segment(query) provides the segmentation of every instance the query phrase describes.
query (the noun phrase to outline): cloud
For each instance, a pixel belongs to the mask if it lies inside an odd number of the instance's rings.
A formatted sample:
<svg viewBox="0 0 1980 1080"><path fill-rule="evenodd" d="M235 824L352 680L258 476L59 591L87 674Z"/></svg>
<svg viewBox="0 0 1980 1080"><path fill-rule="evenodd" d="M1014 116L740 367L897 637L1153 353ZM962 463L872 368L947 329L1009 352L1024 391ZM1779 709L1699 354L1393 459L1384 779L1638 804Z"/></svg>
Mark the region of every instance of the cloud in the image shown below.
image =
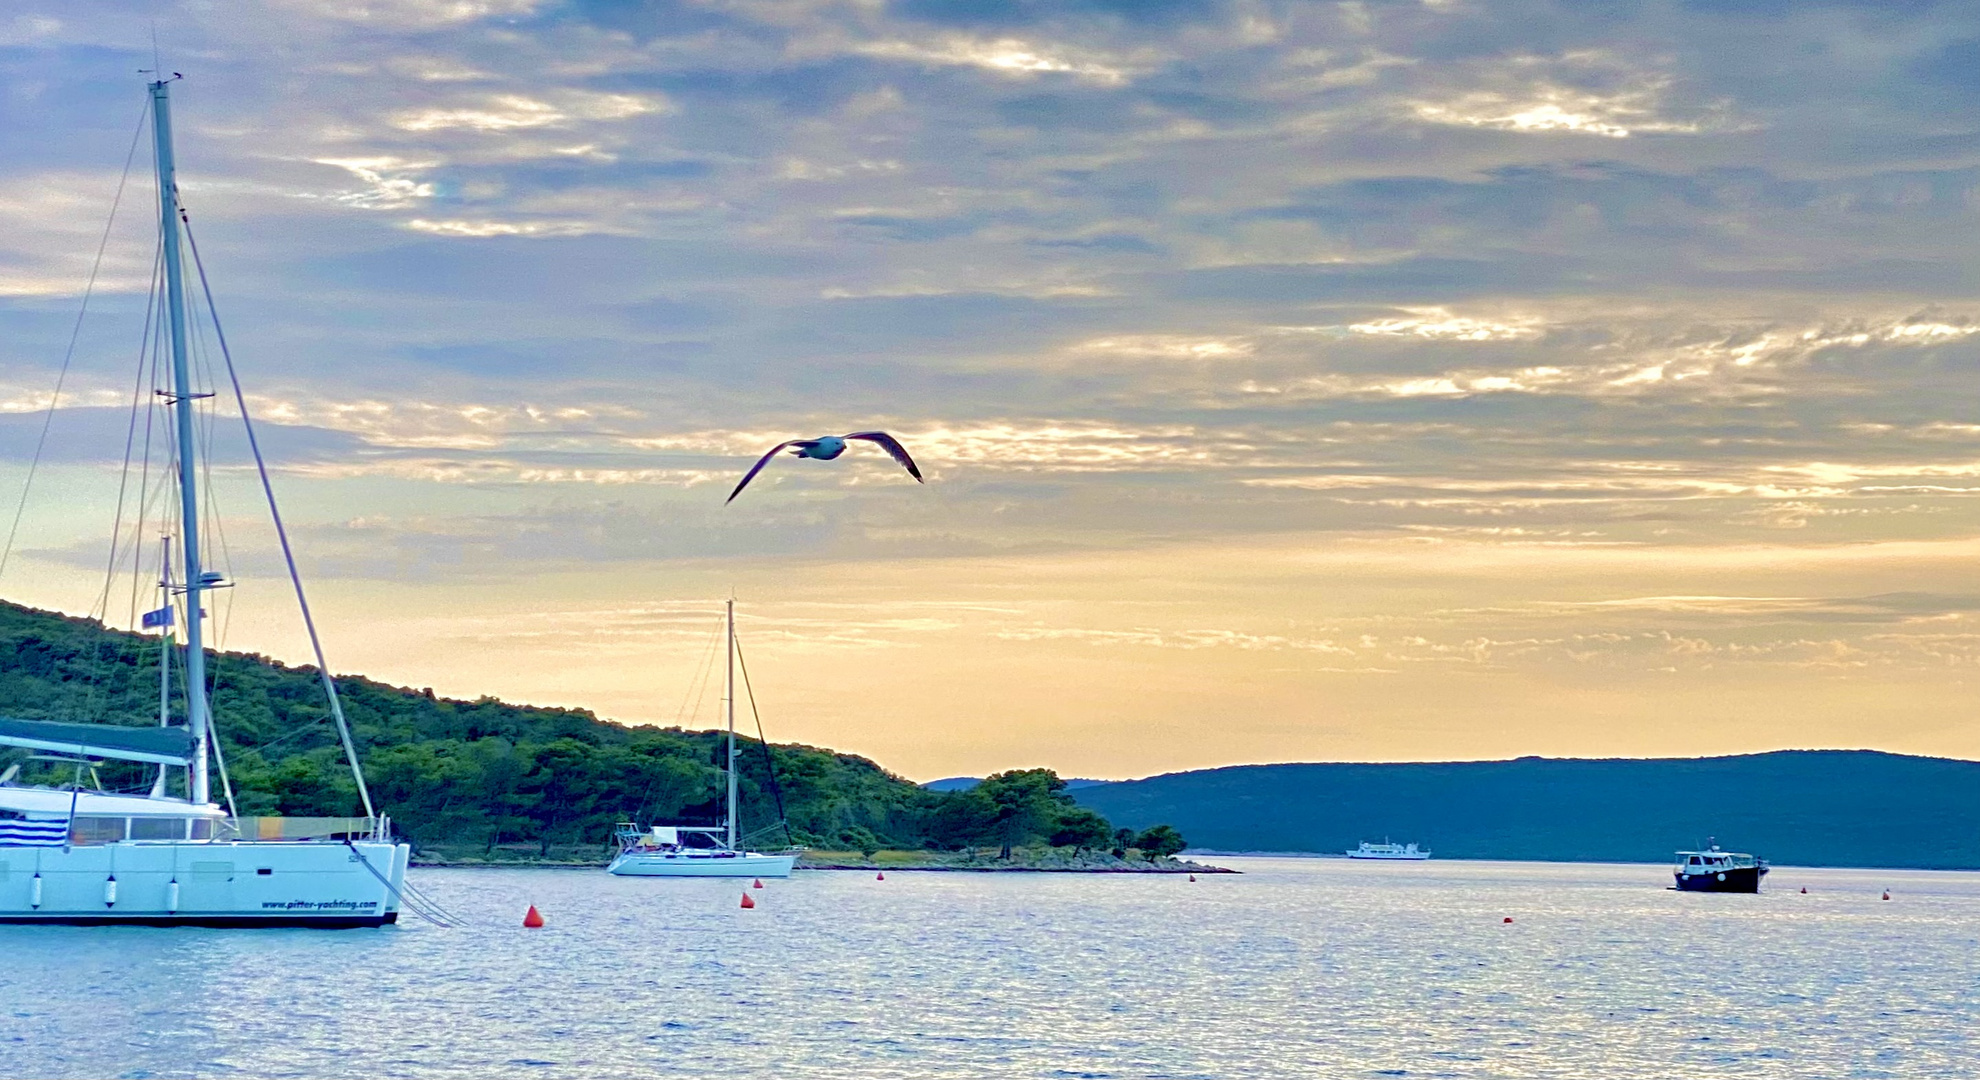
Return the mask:
<svg viewBox="0 0 1980 1080"><path fill-rule="evenodd" d="M856 51L867 56L935 65L975 67L1014 77L1044 74L1065 74L1104 85L1118 85L1128 80L1129 72L1114 63L1088 58L1075 58L1052 46L1036 46L1019 39L1008 38L988 41L959 37L948 37L935 42L877 41L857 45Z"/></svg>
<svg viewBox="0 0 1980 1080"><path fill-rule="evenodd" d="M173 86L185 199L298 529L344 601L373 617L386 590L401 646L373 658L642 708L636 665L566 676L488 670L471 647L427 647L415 626L560 611L526 627L562 658L674 631L656 612L735 584L864 609L925 588L973 608L860 620L858 656L911 648L954 686L982 688L976 657L1006 686L1109 686L1081 715L1148 714L1195 732L1193 688L1244 685L1259 717L1218 754L1321 753L1292 735L1324 720L1366 755L1409 753L1417 730L1437 746L1486 752L1590 745L1554 714L1615 717L1612 750L1644 749L1714 700L1751 704L1715 732L1774 706L1826 720L1766 731L1872 732L1958 750L1948 672L1968 664L1965 550L1980 492L1977 169L1944 105L1980 15L1952 5L1816 12L1765 5L1573 5L1546 0L1356 5L757 2L558 6L521 0L275 0L182 11L159 44L190 76ZM119 1L0 18L0 466L17 471L33 446L143 96L128 79L152 56L143 7ZM54 594L98 560L124 437L152 267L150 199L140 170L112 238L48 452L54 510L23 525L47 572L19 587ZM780 466L731 509L720 496L756 455L788 436L873 426L901 434L931 478L915 486L877 454ZM1841 672L1870 680L1941 734L1808 687ZM901 672L852 660L806 693L848 680L930 707ZM239 447L221 436L220 496L238 514ZM1063 718L1064 704L1013 690L1001 715ZM790 616L776 633L795 650L815 625ZM1368 688L1409 671L1411 696Z"/></svg>

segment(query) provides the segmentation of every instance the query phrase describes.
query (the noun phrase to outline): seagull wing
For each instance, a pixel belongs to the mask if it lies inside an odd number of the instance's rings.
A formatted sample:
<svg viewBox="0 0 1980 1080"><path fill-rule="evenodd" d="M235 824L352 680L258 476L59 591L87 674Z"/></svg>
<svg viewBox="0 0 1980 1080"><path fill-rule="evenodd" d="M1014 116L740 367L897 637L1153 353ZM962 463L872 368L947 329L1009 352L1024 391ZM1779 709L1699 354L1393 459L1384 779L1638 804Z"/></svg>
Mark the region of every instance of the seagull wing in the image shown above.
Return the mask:
<svg viewBox="0 0 1980 1080"><path fill-rule="evenodd" d="M744 476L724 503L731 502L756 475L781 451L800 440L788 440L772 448L762 456Z"/></svg>
<svg viewBox="0 0 1980 1080"><path fill-rule="evenodd" d="M881 431L850 433L843 438L866 440L877 444L886 450L892 458L902 465L919 482L923 481L922 474L902 444L889 434Z"/></svg>

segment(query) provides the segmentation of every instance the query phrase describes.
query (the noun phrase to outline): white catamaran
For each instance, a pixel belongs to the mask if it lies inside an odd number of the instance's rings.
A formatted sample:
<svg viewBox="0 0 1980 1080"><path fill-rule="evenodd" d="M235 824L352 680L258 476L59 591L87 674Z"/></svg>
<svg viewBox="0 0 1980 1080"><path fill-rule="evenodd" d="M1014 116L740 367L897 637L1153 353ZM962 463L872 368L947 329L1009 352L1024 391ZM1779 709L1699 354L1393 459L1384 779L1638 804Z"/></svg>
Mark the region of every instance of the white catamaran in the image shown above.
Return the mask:
<svg viewBox="0 0 1980 1080"><path fill-rule="evenodd" d="M27 749L74 778L60 787L18 784L19 763L0 775L0 923L352 927L393 924L399 915L410 846L391 841L389 821L375 814L264 470L260 477L365 815L361 818L240 817L217 806L210 794L209 758L217 758L225 785L225 763L213 735L202 624L206 594L228 585L222 574L202 567L195 402L214 394L194 392L187 337L195 331L187 301L184 259L189 249L204 291L205 277L175 180L168 77L149 88L158 196L161 329L169 340L171 386L157 392L172 415L180 575L175 586L167 562L165 607L147 614L142 625L161 628L160 724L149 727L0 718L0 745ZM108 760L156 765L158 774L148 793L119 793L84 784ZM183 683L175 699L169 682L173 664L182 662ZM227 348L216 317L210 326L223 356ZM250 422L246 433L259 467L262 461ZM184 705L184 724L172 724L174 702ZM172 777L183 777L179 795L169 794ZM237 379L233 394L249 422ZM174 624L184 627L183 647L175 638Z"/></svg>
<svg viewBox="0 0 1980 1080"><path fill-rule="evenodd" d="M655 826L644 831L634 822L621 823L616 833L621 850L607 868L612 875L659 877L790 877L795 861L795 854L762 854L738 848L738 790L735 729L736 651L734 599L727 601L725 628L726 648L724 695L727 729L725 824L723 829L689 826ZM688 836L701 836L711 842L709 847L686 843Z"/></svg>

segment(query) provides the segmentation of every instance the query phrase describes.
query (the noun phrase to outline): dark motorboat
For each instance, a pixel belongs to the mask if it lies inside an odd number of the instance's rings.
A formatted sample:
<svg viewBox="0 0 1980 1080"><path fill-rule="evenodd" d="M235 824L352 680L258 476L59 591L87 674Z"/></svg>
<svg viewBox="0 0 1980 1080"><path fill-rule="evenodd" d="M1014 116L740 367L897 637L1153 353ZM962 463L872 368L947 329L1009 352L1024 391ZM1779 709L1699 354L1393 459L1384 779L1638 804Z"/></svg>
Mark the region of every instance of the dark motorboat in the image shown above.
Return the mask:
<svg viewBox="0 0 1980 1080"><path fill-rule="evenodd" d="M1761 879L1770 870L1765 862L1749 854L1723 852L1715 845L1704 851L1679 851L1674 872L1676 890L1709 892L1758 893Z"/></svg>

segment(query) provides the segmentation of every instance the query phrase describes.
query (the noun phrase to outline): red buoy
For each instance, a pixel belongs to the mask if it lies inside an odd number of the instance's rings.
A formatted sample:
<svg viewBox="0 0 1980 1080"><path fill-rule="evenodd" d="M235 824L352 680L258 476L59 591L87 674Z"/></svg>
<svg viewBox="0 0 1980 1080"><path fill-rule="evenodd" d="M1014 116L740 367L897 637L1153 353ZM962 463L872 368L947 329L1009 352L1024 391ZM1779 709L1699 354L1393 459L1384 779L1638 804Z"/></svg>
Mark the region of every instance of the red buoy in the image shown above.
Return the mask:
<svg viewBox="0 0 1980 1080"><path fill-rule="evenodd" d="M1514 922L1513 917L1507 916L1509 917L1504 917L1503 922L1505 924L1510 924Z"/></svg>
<svg viewBox="0 0 1980 1080"><path fill-rule="evenodd" d="M532 903L529 907L523 921L524 928L544 928L545 920L536 907Z"/></svg>
<svg viewBox="0 0 1980 1080"><path fill-rule="evenodd" d="M1888 901L1892 898L1890 892L1887 890L1883 892L1882 897L1883 900Z"/></svg>
<svg viewBox="0 0 1980 1080"><path fill-rule="evenodd" d="M1807 894L1807 887L1802 887L1799 892L1804 895Z"/></svg>
<svg viewBox="0 0 1980 1080"><path fill-rule="evenodd" d="M1187 877L1190 882L1196 882L1196 876L1192 874Z"/></svg>
<svg viewBox="0 0 1980 1080"><path fill-rule="evenodd" d="M760 879L755 879L753 883L752 887L756 889L761 889L765 887Z"/></svg>
<svg viewBox="0 0 1980 1080"><path fill-rule="evenodd" d="M741 897L740 907L744 909L751 909L756 906L754 900L746 890Z"/></svg>
<svg viewBox="0 0 1980 1080"><path fill-rule="evenodd" d="M884 872L876 872L876 881L884 881L885 879Z"/></svg>

